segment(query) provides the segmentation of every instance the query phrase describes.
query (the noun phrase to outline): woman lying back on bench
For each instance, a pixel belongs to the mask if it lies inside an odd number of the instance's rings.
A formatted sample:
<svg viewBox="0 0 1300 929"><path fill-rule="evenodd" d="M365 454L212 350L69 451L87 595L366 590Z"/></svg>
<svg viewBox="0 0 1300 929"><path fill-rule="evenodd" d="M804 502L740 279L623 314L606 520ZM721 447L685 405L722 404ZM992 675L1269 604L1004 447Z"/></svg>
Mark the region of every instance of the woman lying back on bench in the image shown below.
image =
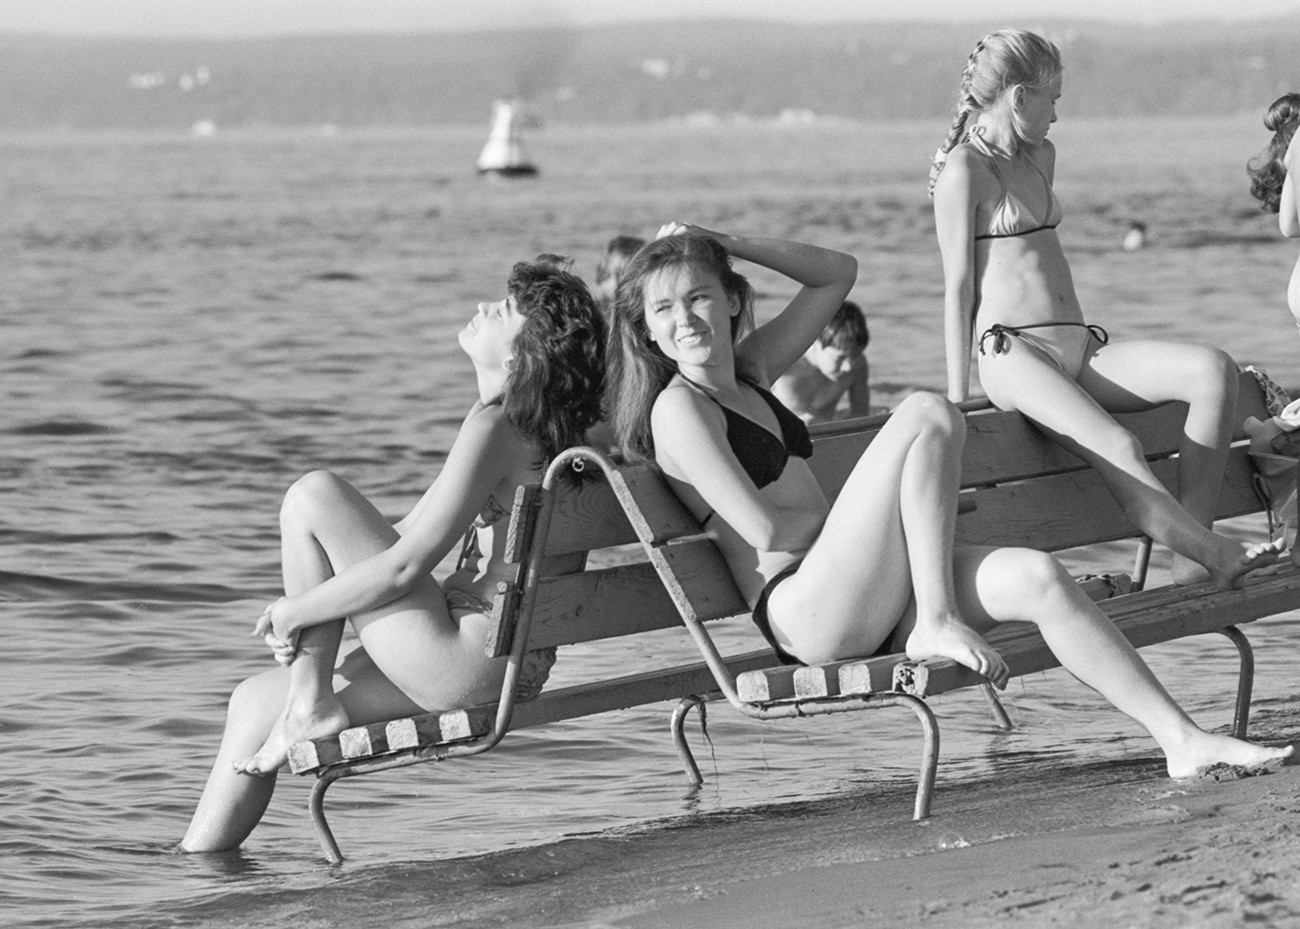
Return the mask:
<svg viewBox="0 0 1300 929"><path fill-rule="evenodd" d="M965 420L951 403L931 393L915 393L903 401L857 463L833 507L828 505L806 461L812 450L805 425L771 396L768 388L808 347L852 289L858 268L852 256L795 242L724 235L672 222L631 261L619 286L613 319L610 378L614 393L614 425L628 458L654 458L687 507L713 533L760 630L783 661L815 664L903 649L911 659L950 658L1005 688L1009 669L979 633L1002 621L1034 622L1062 665L1144 726L1162 747L1172 776L1187 776L1215 762L1253 766L1291 753L1202 731L1169 696L1133 648L1052 556L1034 550L953 545ZM753 290L732 267L733 256L789 276L802 287L784 311L751 333Z"/></svg>
<svg viewBox="0 0 1300 929"><path fill-rule="evenodd" d="M256 625L284 665L241 682L232 695L221 748L181 849L212 852L238 846L258 823L270 799L277 773L294 741L331 735L351 726L492 701L500 694L507 659L484 657L491 596L498 579L513 580L514 568L504 566L505 522L518 486L540 480L546 462L562 449L580 442L600 416L606 325L585 285L558 258L546 256L514 266L503 300L482 303L458 337L475 368L479 397L467 414L440 474L408 515L394 526L349 483L324 470L309 474L290 487L281 510L282 565L286 595L269 606ZM540 691L556 655L553 648L525 655L518 696L524 700ZM429 572L464 538L457 570L440 586ZM361 644L336 668L345 617L350 618Z"/></svg>

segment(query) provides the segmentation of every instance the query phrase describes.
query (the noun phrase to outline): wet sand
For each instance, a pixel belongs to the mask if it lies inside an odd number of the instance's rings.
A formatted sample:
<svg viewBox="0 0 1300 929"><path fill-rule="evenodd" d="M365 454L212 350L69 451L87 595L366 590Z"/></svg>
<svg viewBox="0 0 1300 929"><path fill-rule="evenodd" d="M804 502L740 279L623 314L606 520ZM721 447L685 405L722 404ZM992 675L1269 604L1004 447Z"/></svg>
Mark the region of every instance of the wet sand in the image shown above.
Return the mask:
<svg viewBox="0 0 1300 929"><path fill-rule="evenodd" d="M965 846L894 859L818 866L808 859L789 860L789 870L748 880L744 875L698 888L695 899L610 923L628 929L690 926L705 929L810 926L917 925L972 928L1000 926L1157 927L1300 926L1300 836L1294 827L1300 812L1300 766L1293 764L1269 774L1234 781L1148 784L1159 791L1138 809L1124 810L1111 784L1094 789L1098 812L1095 824L1051 833L984 838ZM1008 808L1007 831L1013 831L1018 820L1036 818L1041 797L1026 808Z"/></svg>

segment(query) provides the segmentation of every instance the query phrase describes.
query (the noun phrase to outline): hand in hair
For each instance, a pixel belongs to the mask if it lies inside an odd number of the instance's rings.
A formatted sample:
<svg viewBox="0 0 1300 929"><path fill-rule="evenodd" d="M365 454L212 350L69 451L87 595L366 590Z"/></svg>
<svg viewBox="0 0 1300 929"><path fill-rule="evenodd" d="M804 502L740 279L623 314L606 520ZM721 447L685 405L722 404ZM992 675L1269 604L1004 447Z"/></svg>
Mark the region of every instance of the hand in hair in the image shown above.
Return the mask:
<svg viewBox="0 0 1300 929"><path fill-rule="evenodd" d="M715 234L693 224L671 221L662 226L655 236L656 240L676 235L693 234L716 238Z"/></svg>

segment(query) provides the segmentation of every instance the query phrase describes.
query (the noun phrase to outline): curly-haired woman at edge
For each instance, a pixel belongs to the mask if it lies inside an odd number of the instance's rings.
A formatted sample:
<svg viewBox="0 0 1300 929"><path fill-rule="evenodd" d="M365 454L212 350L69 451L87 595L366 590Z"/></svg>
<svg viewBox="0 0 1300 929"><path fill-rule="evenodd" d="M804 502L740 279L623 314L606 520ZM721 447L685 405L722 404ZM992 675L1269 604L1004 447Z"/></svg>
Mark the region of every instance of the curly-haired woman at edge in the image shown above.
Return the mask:
<svg viewBox="0 0 1300 929"><path fill-rule="evenodd" d="M1300 172L1300 134L1296 131L1300 123L1300 93L1288 93L1280 97L1269 107L1264 124L1274 135L1264 153L1247 168L1252 181L1251 194L1261 202L1263 209L1277 214L1280 233L1287 238L1300 237L1300 184L1296 177ZM1298 258L1288 286L1288 307L1300 327L1300 258Z"/></svg>

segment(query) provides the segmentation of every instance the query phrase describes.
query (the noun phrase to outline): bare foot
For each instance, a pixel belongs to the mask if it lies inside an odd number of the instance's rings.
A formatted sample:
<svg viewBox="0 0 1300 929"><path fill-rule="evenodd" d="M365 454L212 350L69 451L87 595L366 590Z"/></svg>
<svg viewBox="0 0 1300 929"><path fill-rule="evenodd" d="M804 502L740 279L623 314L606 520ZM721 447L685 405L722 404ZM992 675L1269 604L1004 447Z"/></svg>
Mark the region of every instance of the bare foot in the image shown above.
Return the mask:
<svg viewBox="0 0 1300 929"><path fill-rule="evenodd" d="M948 658L979 673L1000 689L1004 689L1009 677L1009 670L1001 656L977 633L957 617L923 621L919 617L907 640L905 650L908 657L915 661L931 658Z"/></svg>
<svg viewBox="0 0 1300 929"><path fill-rule="evenodd" d="M1169 775L1174 778L1192 778L1206 775L1212 769L1222 770L1225 766L1236 769L1248 769L1281 762L1293 753L1293 746L1271 747L1244 741L1222 734L1199 732L1183 749L1167 752L1167 767Z"/></svg>
<svg viewBox="0 0 1300 929"><path fill-rule="evenodd" d="M238 772L261 777L273 775L287 762L290 747L297 742L336 734L349 727L350 721L346 712L331 694L329 699L304 710L287 706L260 750L252 757L232 763L232 767Z"/></svg>
<svg viewBox="0 0 1300 929"><path fill-rule="evenodd" d="M1176 585L1186 586L1208 582L1212 578L1210 572L1198 563L1177 553L1173 553L1171 568L1172 582Z"/></svg>
<svg viewBox="0 0 1300 929"><path fill-rule="evenodd" d="M1279 558L1285 547L1284 539L1278 539L1273 541L1249 546L1238 545L1230 542L1226 552L1227 558L1217 567L1206 566L1210 577L1221 590L1228 590L1238 587L1243 578L1252 571L1274 564Z"/></svg>

